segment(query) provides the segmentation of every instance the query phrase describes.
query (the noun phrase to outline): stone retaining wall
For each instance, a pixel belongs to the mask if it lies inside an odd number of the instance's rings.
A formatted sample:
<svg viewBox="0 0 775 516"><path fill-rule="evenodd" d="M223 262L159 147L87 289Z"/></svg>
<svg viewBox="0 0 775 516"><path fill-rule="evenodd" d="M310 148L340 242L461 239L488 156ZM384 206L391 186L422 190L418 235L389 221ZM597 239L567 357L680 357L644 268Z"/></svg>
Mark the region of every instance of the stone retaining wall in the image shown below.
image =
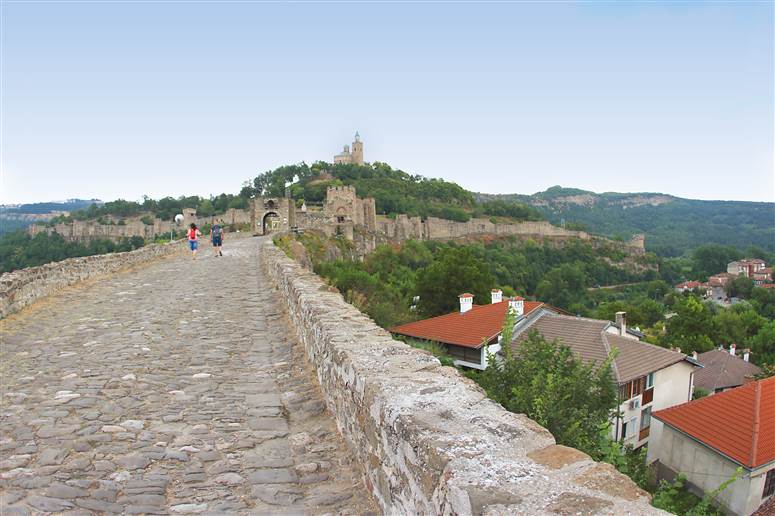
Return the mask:
<svg viewBox="0 0 775 516"><path fill-rule="evenodd" d="M78 282L107 274L151 260L158 257L178 252L183 249L184 241L180 241L170 244L151 244L133 251L72 258L2 274L0 278L0 319L18 311L39 299Z"/></svg>
<svg viewBox="0 0 775 516"><path fill-rule="evenodd" d="M287 303L292 322L316 371L329 407L363 472L366 485L386 514L618 514L667 514L650 506L647 494L609 465L595 462L582 452L556 444L549 432L523 415L512 414L487 398L481 389L452 368L442 367L436 358L397 341L327 286L321 279L284 255L268 240L260 248L262 267L280 291L278 299Z"/></svg>

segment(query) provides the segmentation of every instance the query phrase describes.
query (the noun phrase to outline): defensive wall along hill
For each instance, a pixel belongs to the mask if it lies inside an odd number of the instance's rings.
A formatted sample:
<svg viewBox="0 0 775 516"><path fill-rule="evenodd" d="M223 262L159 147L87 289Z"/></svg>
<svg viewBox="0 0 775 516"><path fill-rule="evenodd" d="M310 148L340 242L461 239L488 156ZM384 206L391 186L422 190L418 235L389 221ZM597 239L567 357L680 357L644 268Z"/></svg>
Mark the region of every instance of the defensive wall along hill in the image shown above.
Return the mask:
<svg viewBox="0 0 775 516"><path fill-rule="evenodd" d="M557 445L549 432L525 416L511 413L489 399L479 387L452 368L442 367L435 357L397 341L328 287L319 277L294 262L267 240L260 248L261 266L280 291L278 300L287 304L291 321L317 373L327 404L353 453L363 469L366 484L385 514L667 514L649 505L648 494L608 464L595 462L579 450Z"/></svg>
<svg viewBox="0 0 775 516"><path fill-rule="evenodd" d="M297 207L293 199L282 197L258 197L251 199L249 210L229 209L226 213L207 217L198 216L195 209L187 208L182 210L183 220L180 225L154 218L153 224L144 224L141 216L125 220L109 217L111 224L100 224L95 221L76 221L51 227L32 225L27 230L33 236L39 233L57 233L67 240L78 241L106 238L116 241L126 237L138 236L146 238L169 234L172 229L182 230L192 222L201 225L216 222L232 226L250 226L252 233L262 235L277 231L296 229L321 231L327 235L343 235L352 241L359 232L370 240L369 248L373 249L379 240L400 243L409 239L428 240L451 240L485 235L512 236L559 242L578 240L589 242L592 246L614 246L632 255L643 255L645 251L645 236L640 234L625 242L615 241L601 236L555 226L547 221L531 221L499 223L487 218L475 218L462 222L433 217L421 218L398 213L394 218L377 214L375 198L359 198L353 186L327 187L326 199L322 206Z"/></svg>
<svg viewBox="0 0 775 516"><path fill-rule="evenodd" d="M314 368L327 405L362 472L364 482L385 514L634 514L666 514L650 506L647 494L608 464L596 463L580 451L557 445L549 432L523 415L510 413L489 399L479 387L452 368L442 367L435 357L397 341L330 288L317 276L285 256L268 238L259 247L260 271L278 291L274 299L289 316L291 325ZM149 246L132 252L73 259L2 275L1 307L3 317L65 286L86 279L95 279L178 251L175 245Z"/></svg>

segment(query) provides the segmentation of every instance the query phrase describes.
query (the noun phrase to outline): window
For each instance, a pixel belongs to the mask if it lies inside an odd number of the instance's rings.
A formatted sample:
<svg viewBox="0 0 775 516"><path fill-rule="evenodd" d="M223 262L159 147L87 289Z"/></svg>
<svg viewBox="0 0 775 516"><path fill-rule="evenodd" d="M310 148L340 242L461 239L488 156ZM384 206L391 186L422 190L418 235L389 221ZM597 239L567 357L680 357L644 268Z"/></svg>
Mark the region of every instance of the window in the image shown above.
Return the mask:
<svg viewBox="0 0 775 516"><path fill-rule="evenodd" d="M651 412L651 407L647 407L641 412L641 416L640 429L642 430L649 427L650 426Z"/></svg>
<svg viewBox="0 0 775 516"><path fill-rule="evenodd" d="M646 380L646 389L648 389L653 388L654 384L654 373L651 373L647 375Z"/></svg>
<svg viewBox="0 0 775 516"><path fill-rule="evenodd" d="M628 382L619 386L619 400L624 401L628 400L632 397L631 392L632 382Z"/></svg>
<svg viewBox="0 0 775 516"><path fill-rule="evenodd" d="M771 469L773 470L768 471L766 477L763 491L762 498L769 497L775 493L775 469Z"/></svg>
<svg viewBox="0 0 775 516"><path fill-rule="evenodd" d="M646 387L646 377L641 377L628 383L632 386L629 398L640 395L643 393ZM628 397L623 399L629 399Z"/></svg>
<svg viewBox="0 0 775 516"><path fill-rule="evenodd" d="M637 431L637 417L632 417L629 421L627 425L627 432L626 436L627 438L631 437L635 435Z"/></svg>

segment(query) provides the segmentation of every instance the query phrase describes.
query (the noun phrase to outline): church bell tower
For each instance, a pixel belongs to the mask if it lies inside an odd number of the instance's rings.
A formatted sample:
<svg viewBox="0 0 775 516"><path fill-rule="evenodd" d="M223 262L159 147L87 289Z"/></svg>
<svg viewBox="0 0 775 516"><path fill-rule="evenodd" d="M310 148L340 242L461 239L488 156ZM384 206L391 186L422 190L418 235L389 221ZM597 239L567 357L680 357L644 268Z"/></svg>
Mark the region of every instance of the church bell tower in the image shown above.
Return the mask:
<svg viewBox="0 0 775 516"><path fill-rule="evenodd" d="M364 165L363 143L358 132L356 132L352 146L352 154L351 152L352 159L352 163L359 165Z"/></svg>

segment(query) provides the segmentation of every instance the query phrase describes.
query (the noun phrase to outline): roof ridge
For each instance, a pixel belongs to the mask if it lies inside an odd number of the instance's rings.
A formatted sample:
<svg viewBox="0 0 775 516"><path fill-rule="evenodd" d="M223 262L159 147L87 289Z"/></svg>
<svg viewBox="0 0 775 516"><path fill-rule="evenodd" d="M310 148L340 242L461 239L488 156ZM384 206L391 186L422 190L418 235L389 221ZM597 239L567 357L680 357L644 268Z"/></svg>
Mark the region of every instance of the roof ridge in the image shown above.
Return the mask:
<svg viewBox="0 0 775 516"><path fill-rule="evenodd" d="M607 358L611 355L611 350L610 345L607 338L607 327L601 331L601 335L603 344L606 351ZM616 356L611 362L611 363L617 383L619 383L621 376L619 372L618 367L616 363Z"/></svg>
<svg viewBox="0 0 775 516"><path fill-rule="evenodd" d="M570 315L558 314L552 314L551 317L558 317L576 320L603 323L609 325L613 324L611 321L599 319L595 319L586 317Z"/></svg>
<svg viewBox="0 0 775 516"><path fill-rule="evenodd" d="M538 313L535 317L530 318L526 315L524 315L515 322L515 326L522 320L527 320L526 324L517 331L512 334L512 342L514 342L518 336L522 335L526 331L537 322L544 317L549 317L553 315L551 314Z"/></svg>
<svg viewBox="0 0 775 516"><path fill-rule="evenodd" d="M759 430L760 424L761 387L760 382L755 382L754 406L754 410L753 433L749 461L752 467L756 464L756 460L758 453Z"/></svg>

